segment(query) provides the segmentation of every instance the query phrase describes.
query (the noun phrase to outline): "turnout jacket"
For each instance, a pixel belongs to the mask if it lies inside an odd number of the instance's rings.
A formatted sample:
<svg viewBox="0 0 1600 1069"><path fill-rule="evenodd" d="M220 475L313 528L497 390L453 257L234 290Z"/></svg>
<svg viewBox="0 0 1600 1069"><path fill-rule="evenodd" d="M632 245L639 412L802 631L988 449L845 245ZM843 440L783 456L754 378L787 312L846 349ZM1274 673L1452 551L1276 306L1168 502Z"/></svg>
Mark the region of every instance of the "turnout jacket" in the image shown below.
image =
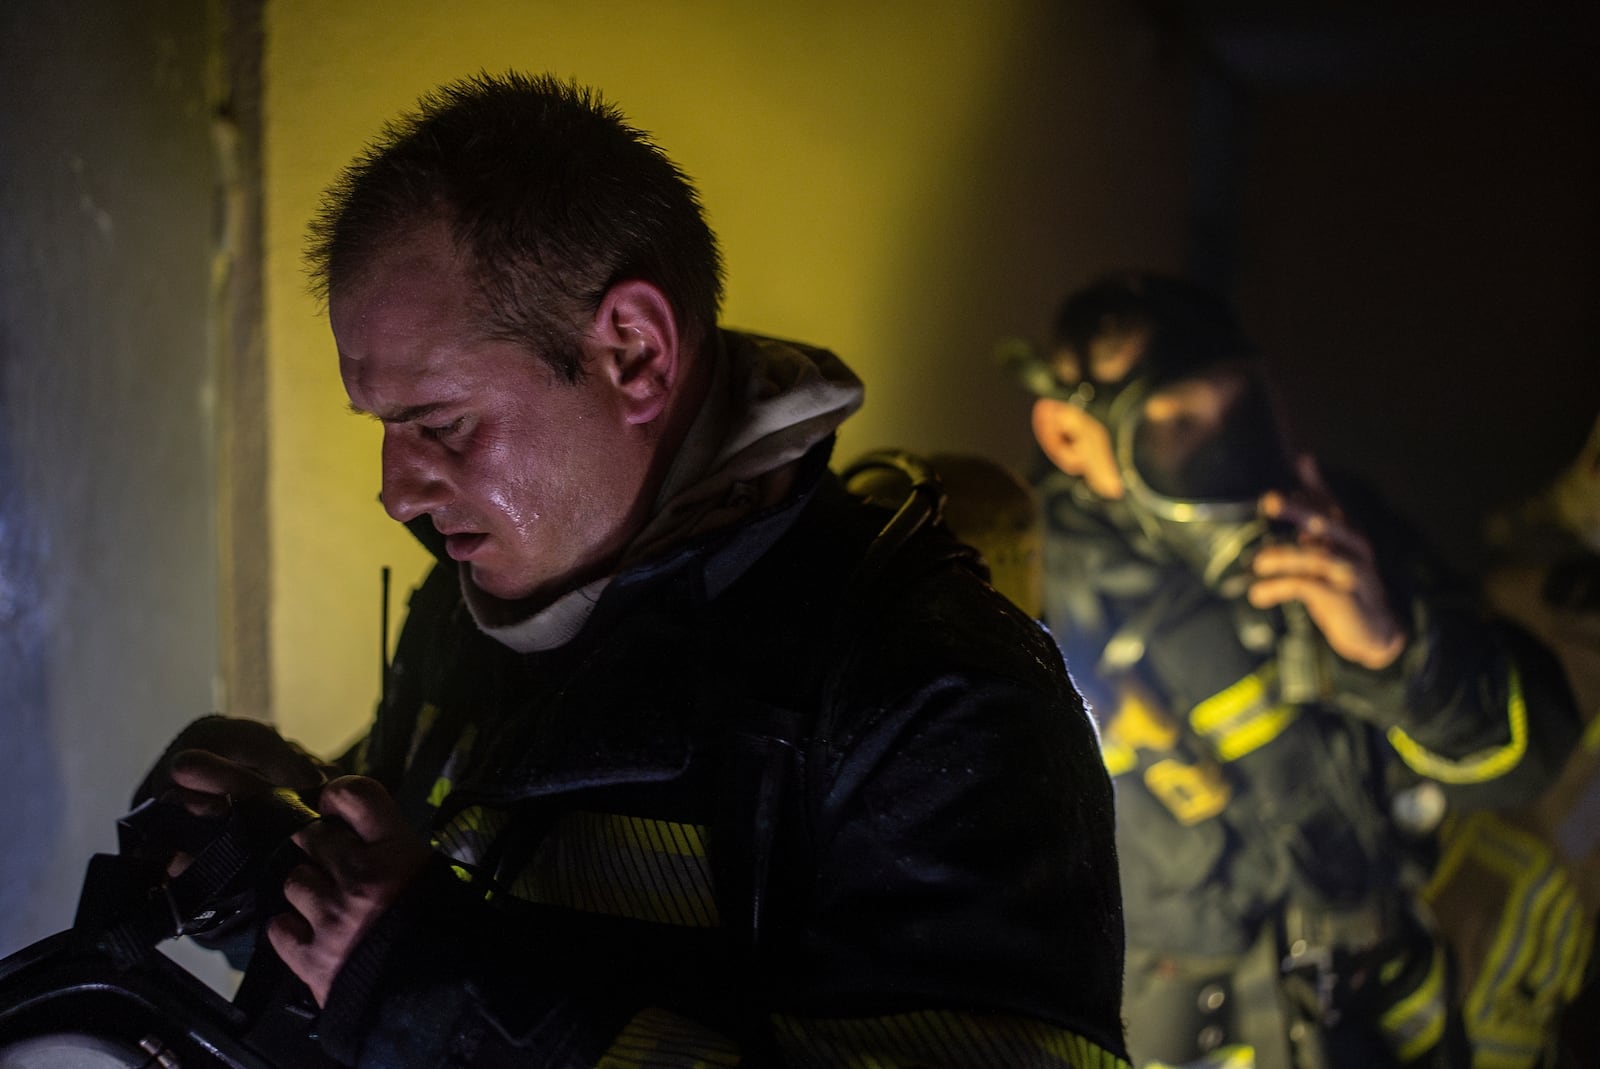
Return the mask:
<svg viewBox="0 0 1600 1069"><path fill-rule="evenodd" d="M1286 697L1280 639L1291 621L1211 592L1190 567L1145 538L1117 503L1101 501L1064 473L1053 473L1037 484L1046 510L1046 616L1101 725L1104 760L1114 778L1130 958L1130 1042L1136 1053L1152 1048L1151 1036L1181 1042L1181 1031L1135 1014L1133 962L1190 961L1193 975L1226 975L1261 938L1278 939L1286 977L1302 966L1331 985L1373 953L1400 953L1435 965L1407 970L1406 987L1343 1007L1345 1023L1382 1018L1388 1044L1405 1063L1439 1040L1446 1012L1442 997L1442 959L1425 947L1405 953L1392 948L1425 935L1408 916L1426 870L1441 806L1501 806L1530 798L1545 785L1574 737L1575 716L1563 678L1544 650L1516 629L1489 621L1434 563L1406 528L1353 487L1336 486L1341 502L1373 544L1390 603L1408 630L1409 644L1395 664L1377 673L1341 660L1306 618L1300 631L1321 671L1315 695ZM1163 966L1156 964L1142 982L1153 994ZM1176 1061L1203 1053L1192 1049L1162 1055Z"/></svg>
<svg viewBox="0 0 1600 1069"><path fill-rule="evenodd" d="M355 765L384 782L439 849L439 861L368 933L337 976L319 1026L326 1049L360 1066L967 1065L1104 1069L1124 1064L1120 1014L1123 933L1109 780L1099 759L1092 724L1049 636L990 588L972 554L935 525L880 538L891 516L846 494L826 466L832 437L805 455L790 497L614 577L575 638L547 652L517 653L483 634L466 611L454 565L443 562L414 594L379 715Z"/></svg>
<svg viewBox="0 0 1600 1069"><path fill-rule="evenodd" d="M1541 791L1574 738L1576 719L1565 680L1544 650L1516 628L1489 620L1397 520L1352 486L1336 486L1341 501L1371 540L1392 607L1408 630L1409 644L1395 664L1377 673L1343 661L1310 629L1324 678L1314 700L1285 701L1278 652L1284 618L1208 592L1189 568L1164 553L1066 475L1055 472L1038 484L1047 511L1046 616L1102 726L1105 762L1115 778L1130 945L1209 955L1235 954L1248 945L1261 919L1291 897L1318 909L1354 909L1373 896L1396 893L1409 840L1390 809L1398 793L1424 780L1438 783L1453 804L1468 807L1513 805ZM1107 667L1106 650L1117 643L1136 643L1141 654L1116 670Z"/></svg>

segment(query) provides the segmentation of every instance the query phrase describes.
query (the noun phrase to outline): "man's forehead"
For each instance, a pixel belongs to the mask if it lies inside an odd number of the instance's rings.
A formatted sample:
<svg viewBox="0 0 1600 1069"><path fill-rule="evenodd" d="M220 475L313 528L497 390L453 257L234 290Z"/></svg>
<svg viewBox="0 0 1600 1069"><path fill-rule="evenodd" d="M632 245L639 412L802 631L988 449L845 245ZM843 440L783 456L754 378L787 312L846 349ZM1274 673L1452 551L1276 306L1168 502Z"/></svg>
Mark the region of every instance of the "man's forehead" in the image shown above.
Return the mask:
<svg viewBox="0 0 1600 1069"><path fill-rule="evenodd" d="M447 220L440 216L399 224L388 233L374 238L350 253L336 276L330 278L328 289L330 308L339 303L368 298L375 292L423 284L431 277L448 276L455 278L468 275L470 261Z"/></svg>

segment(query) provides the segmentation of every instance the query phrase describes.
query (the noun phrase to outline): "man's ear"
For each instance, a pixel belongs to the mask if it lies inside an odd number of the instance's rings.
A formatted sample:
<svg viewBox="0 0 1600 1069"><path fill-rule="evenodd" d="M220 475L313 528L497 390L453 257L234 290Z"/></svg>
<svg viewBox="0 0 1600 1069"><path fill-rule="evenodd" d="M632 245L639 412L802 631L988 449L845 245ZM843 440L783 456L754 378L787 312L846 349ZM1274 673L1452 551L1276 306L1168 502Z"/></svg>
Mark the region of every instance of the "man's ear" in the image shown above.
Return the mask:
<svg viewBox="0 0 1600 1069"><path fill-rule="evenodd" d="M604 294L593 323L593 338L603 355L598 370L614 386L626 419L629 424L645 424L659 417L682 375L684 358L672 306L664 293L651 282L634 279L617 283Z"/></svg>
<svg viewBox="0 0 1600 1069"><path fill-rule="evenodd" d="M1036 442L1044 453L1057 467L1075 474L1072 458L1072 443L1070 437L1062 435L1063 414L1070 416L1070 402L1047 398L1035 399L1032 411L1032 428Z"/></svg>
<svg viewBox="0 0 1600 1069"><path fill-rule="evenodd" d="M1067 474L1082 477L1091 491L1108 500L1120 499L1126 493L1122 477L1117 465L1110 433L1103 424L1072 403L1048 398L1035 400L1032 415L1032 424L1036 441L1055 466Z"/></svg>

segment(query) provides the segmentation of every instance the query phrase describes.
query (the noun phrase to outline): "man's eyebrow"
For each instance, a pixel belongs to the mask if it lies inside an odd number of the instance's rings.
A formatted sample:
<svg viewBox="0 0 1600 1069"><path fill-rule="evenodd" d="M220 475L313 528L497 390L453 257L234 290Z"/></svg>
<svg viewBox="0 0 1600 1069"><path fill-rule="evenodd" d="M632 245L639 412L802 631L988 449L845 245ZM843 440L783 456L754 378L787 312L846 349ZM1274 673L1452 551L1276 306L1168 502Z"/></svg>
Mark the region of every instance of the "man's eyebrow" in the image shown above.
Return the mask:
<svg viewBox="0 0 1600 1069"><path fill-rule="evenodd" d="M402 423L414 421L429 415L445 407L445 403L433 402L408 407L388 412L373 412L365 410L351 402L346 405L349 412L356 415L365 416L384 423Z"/></svg>

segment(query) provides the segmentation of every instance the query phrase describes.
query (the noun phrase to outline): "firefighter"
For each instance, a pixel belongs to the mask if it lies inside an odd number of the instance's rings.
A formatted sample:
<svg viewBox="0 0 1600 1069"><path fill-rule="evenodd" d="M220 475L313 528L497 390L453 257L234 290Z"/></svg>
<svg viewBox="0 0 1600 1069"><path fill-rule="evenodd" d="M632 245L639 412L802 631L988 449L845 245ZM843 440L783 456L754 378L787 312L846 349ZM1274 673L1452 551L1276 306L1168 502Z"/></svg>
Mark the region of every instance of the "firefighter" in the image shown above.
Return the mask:
<svg viewBox="0 0 1600 1069"><path fill-rule="evenodd" d="M1115 781L1128 943L1125 1000L1130 1049L1138 1065L1272 1066L1464 1066L1468 1055L1451 994L1450 960L1419 897L1438 823L1451 805L1469 807L1531 796L1547 778L1572 723L1570 696L1542 650L1513 628L1485 622L1464 586L1453 581L1402 522L1356 484L1322 476L1313 461L1294 454L1258 354L1230 308L1213 294L1177 278L1122 273L1070 295L1059 310L1050 351L1010 347L1014 368L1035 395L1032 430L1049 466L1036 485L1046 514L1045 616L1101 726L1103 757ZM1530 738L1527 708L1537 702L1552 730Z"/></svg>

